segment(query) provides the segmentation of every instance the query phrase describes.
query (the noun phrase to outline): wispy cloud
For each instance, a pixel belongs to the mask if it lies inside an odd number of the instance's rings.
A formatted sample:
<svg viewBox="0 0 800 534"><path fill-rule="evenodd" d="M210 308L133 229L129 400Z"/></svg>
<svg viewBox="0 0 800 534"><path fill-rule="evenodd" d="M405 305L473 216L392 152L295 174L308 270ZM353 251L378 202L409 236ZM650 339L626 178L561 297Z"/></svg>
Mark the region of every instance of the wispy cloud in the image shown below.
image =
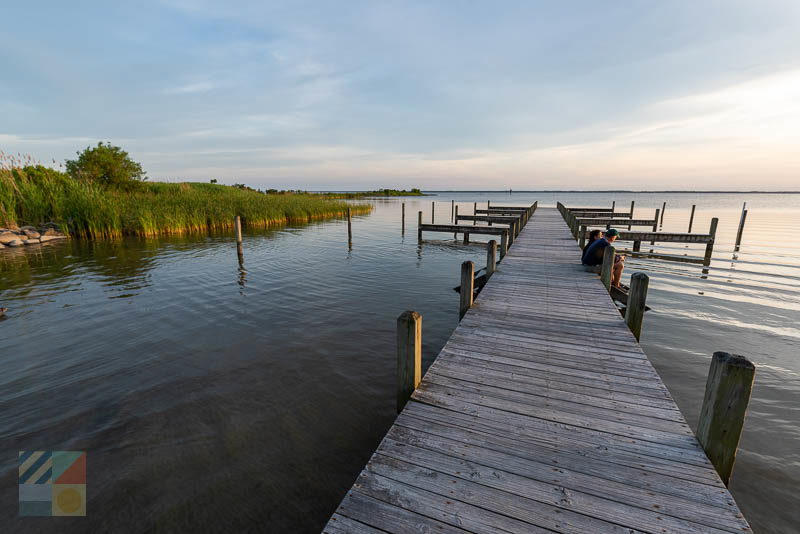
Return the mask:
<svg viewBox="0 0 800 534"><path fill-rule="evenodd" d="M208 92L218 88L220 84L208 81L201 81L203 82L198 82L165 88L163 91L164 94L176 95L200 93Z"/></svg>

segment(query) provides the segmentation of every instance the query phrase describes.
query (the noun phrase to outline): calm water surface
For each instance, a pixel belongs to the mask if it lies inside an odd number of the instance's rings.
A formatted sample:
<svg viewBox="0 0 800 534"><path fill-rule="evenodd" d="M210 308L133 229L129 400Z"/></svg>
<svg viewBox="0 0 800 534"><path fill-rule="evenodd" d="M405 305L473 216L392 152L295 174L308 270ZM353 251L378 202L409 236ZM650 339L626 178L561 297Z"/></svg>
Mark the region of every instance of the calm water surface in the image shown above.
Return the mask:
<svg viewBox="0 0 800 534"><path fill-rule="evenodd" d="M414 221L420 208L430 220L431 201L437 201L436 221L449 222L451 198L458 201L461 213L471 213L473 201L580 205L627 205L635 198L637 216L648 216L666 200L665 231L686 231L691 204L698 204L693 231L706 232L712 216L721 218L713 264L706 274L700 266L652 260L629 260L627 274L640 269L652 276L642 344L692 426L696 426L710 355L715 349L742 353L758 364L758 375L731 489L756 532L794 532L800 522L800 326L800 260L797 253L797 230L800 226L800 195L714 194L441 193L435 197L406 200L407 234L400 229L400 200L375 201L376 211L353 220L354 248L348 251L343 221L245 232L243 266L239 265L231 234L146 240L74 241L0 253L0 305L10 308L7 320L0 321L0 528L6 532L319 532L394 419L394 331L396 315L409 308L423 313L424 364L429 365L457 324L457 286L461 261L471 259L483 267L485 248L457 245L441 233L418 247ZM88 518L17 518L16 456L18 450L88 450ZM749 211L742 249L736 253L733 246L741 205L746 200ZM663 243L654 250L702 256L702 247Z"/></svg>

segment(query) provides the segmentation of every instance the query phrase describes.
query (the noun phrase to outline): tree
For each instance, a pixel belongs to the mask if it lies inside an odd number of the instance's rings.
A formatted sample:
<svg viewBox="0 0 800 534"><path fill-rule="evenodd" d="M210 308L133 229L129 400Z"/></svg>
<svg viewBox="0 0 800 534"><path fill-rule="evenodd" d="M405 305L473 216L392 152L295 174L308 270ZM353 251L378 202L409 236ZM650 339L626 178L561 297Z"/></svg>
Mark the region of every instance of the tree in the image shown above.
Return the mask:
<svg viewBox="0 0 800 534"><path fill-rule="evenodd" d="M210 182L212 184L217 184L218 182L218 180L216 179L211 179Z"/></svg>
<svg viewBox="0 0 800 534"><path fill-rule="evenodd" d="M72 178L97 182L107 186L124 187L130 187L138 185L147 179L146 174L142 169L141 165L130 158L127 152L116 146L107 143L99 142L96 147L87 147L83 152L79 152L77 160L66 160L66 171Z"/></svg>

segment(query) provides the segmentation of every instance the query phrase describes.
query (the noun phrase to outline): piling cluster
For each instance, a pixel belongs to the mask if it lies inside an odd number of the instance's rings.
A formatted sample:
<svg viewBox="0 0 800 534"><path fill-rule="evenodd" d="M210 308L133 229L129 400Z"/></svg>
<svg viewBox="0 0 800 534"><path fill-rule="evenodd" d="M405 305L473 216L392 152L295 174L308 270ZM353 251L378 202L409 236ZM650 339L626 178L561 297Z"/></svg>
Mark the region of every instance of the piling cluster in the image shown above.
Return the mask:
<svg viewBox="0 0 800 534"><path fill-rule="evenodd" d="M66 239L67 237L61 230L59 225L52 222L48 222L38 228L31 226L24 226L17 228L0 228L0 249L22 247L28 245L37 245L55 240Z"/></svg>

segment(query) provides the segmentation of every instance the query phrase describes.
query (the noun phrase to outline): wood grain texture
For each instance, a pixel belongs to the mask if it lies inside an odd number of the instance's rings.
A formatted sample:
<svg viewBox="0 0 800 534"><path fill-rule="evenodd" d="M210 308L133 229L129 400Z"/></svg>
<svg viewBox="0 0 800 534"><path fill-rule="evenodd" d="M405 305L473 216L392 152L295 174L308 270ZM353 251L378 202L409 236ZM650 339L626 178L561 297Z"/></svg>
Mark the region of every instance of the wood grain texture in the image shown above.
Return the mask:
<svg viewBox="0 0 800 534"><path fill-rule="evenodd" d="M468 532L472 533L547 532L704 533L751 532L747 522L597 276L581 269L579 251L567 225L556 210L540 208L531 215L475 302L470 307L327 526L325 532Z"/></svg>

